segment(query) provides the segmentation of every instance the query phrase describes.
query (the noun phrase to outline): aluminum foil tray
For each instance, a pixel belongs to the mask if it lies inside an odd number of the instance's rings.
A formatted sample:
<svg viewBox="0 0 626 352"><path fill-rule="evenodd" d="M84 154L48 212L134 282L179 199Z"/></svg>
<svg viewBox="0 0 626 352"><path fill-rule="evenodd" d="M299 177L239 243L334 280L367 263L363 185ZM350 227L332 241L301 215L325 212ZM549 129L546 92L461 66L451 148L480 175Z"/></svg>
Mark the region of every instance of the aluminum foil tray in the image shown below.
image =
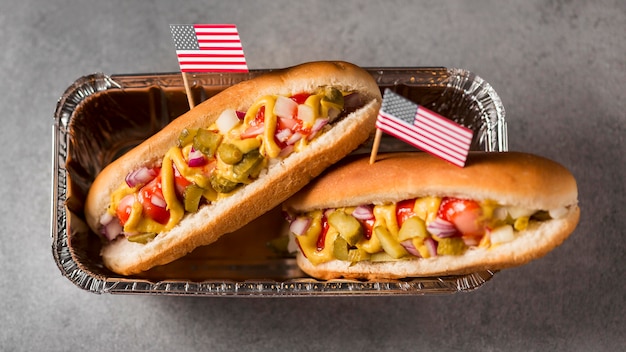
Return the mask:
<svg viewBox="0 0 626 352"><path fill-rule="evenodd" d="M312 279L298 269L294 257L276 252L267 244L282 234L285 225L279 209L274 209L236 232L223 237L214 244L199 248L181 259L132 277L119 276L104 267L99 255L101 243L98 237L90 231L84 220L83 207L88 188L96 175L107 164L189 109L182 78L179 73L117 75L94 74L79 78L67 89L58 102L54 116L53 131L52 214L51 232L53 257L62 274L78 287L94 293L223 296L326 296L349 295L410 295L445 294L476 289L492 278L495 272L487 271L457 276L411 278L402 280L376 281L339 280L323 281ZM489 84L471 72L453 68L369 68L382 90L389 88L403 96L474 130L473 150L507 151L507 134L504 108L499 97ZM199 74L189 78L195 101L202 101L231 85L272 70L254 70L244 74ZM384 136L380 152L414 149L398 140ZM369 152L369 144L356 152Z"/></svg>

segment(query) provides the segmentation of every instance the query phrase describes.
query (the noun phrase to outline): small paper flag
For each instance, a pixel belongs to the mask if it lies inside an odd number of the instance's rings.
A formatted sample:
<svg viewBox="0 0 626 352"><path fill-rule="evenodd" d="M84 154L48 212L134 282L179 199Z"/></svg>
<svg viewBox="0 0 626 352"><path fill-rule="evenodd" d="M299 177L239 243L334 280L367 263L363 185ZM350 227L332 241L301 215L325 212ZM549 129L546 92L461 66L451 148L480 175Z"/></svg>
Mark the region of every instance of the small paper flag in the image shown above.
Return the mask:
<svg viewBox="0 0 626 352"><path fill-rule="evenodd" d="M410 101L386 88L376 124L376 127L384 132L404 141L424 151L432 154L460 167L464 167L473 136L473 131L421 106Z"/></svg>
<svg viewBox="0 0 626 352"><path fill-rule="evenodd" d="M184 72L248 72L248 68L246 62L240 38L236 26L232 24L184 24L182 25L170 25L171 30L181 71Z"/></svg>

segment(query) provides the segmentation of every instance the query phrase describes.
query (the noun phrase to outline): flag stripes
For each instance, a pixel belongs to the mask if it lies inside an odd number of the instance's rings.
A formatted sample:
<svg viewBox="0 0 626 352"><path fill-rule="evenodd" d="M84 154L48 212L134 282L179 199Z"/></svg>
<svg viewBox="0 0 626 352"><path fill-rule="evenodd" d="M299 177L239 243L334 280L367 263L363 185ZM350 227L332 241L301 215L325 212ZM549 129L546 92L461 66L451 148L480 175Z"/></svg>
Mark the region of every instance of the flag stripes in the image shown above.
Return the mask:
<svg viewBox="0 0 626 352"><path fill-rule="evenodd" d="M376 122L376 127L384 132L460 167L464 167L473 137L473 131L421 106L417 105L386 89L384 96L383 103Z"/></svg>
<svg viewBox="0 0 626 352"><path fill-rule="evenodd" d="M173 37L180 68L182 72L248 72L248 68L246 62L240 38L236 26L228 24L196 24L194 25L170 25Z"/></svg>

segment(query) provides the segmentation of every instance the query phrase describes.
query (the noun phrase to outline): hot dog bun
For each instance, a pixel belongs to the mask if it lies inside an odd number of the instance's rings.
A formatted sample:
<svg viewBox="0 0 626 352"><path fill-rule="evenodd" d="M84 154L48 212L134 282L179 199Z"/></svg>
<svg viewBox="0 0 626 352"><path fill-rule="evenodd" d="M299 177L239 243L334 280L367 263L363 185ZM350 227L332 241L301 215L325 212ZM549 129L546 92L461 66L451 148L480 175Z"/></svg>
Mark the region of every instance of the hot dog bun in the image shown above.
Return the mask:
<svg viewBox="0 0 626 352"><path fill-rule="evenodd" d="M110 201L110 195L120 184L128 173L142 166L157 163L169 149L176 144L178 136L184 128L205 128L215 121L225 109L245 110L258 98L267 95L288 95L315 90L321 86L334 86L346 91L358 92L362 103L360 108L334 124L330 130L313 140L305 150L290 155L278 163L274 164L254 182L239 189L232 195L200 208L196 213L188 214L170 231L160 234L152 241L146 244L132 243L121 237L104 245L101 254L105 265L113 271L123 275L134 274L172 261L185 255L198 246L210 244L224 234L234 231L276 206L305 185L314 177L366 141L372 132L381 100L380 91L375 81L367 72L354 65L344 62L314 62L276 71L235 85L212 97L176 119L162 130L103 169L92 184L86 201L85 214L87 222L93 231L98 231L100 218L105 213Z"/></svg>
<svg viewBox="0 0 626 352"><path fill-rule="evenodd" d="M446 275L467 273L479 270L497 270L520 265L542 256L563 242L577 226L580 211L577 202L577 187L575 179L569 171L558 163L535 155L513 152L493 153L471 152L465 168L459 168L423 152L382 154L374 164L369 165L368 156L348 157L330 168L310 184L284 203L284 208L291 212L300 213L313 210L353 206L365 204L382 204L426 196L453 197L477 200L491 200L501 204L547 211L561 209L561 216L545 221L531 221L527 229L519 232L515 240L489 248L471 248L461 255L451 255L384 262L363 261L354 263L336 260L314 265L298 252L298 263L303 271L314 277L322 279L345 278L385 279L420 276Z"/></svg>

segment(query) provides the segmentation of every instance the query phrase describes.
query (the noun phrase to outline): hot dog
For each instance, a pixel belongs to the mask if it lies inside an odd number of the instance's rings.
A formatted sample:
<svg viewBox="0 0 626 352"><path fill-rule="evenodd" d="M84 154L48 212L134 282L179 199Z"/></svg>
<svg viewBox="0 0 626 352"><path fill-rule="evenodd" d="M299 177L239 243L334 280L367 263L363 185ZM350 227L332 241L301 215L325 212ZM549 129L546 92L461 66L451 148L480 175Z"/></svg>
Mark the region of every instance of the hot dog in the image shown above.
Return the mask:
<svg viewBox="0 0 626 352"><path fill-rule="evenodd" d="M210 244L223 235L236 230L279 204L305 185L315 176L365 142L372 132L381 100L380 90L370 74L356 66L345 62L313 62L275 71L235 85L212 97L176 119L160 131L104 168L92 183L86 199L85 216L90 228L105 239L101 252L104 265L118 274L127 275L138 273L179 258L199 246Z"/></svg>
<svg viewBox="0 0 626 352"><path fill-rule="evenodd" d="M512 152L494 153L470 152L466 167L460 168L422 152L382 154L371 166L367 156L349 156L329 169L282 205L290 224L290 231L298 247L297 262L304 272L318 279L352 278L365 279L392 279L410 277L461 274L484 270L498 270L524 264L542 256L562 243L576 227L579 217L576 180L568 170L556 162L531 154Z"/></svg>

